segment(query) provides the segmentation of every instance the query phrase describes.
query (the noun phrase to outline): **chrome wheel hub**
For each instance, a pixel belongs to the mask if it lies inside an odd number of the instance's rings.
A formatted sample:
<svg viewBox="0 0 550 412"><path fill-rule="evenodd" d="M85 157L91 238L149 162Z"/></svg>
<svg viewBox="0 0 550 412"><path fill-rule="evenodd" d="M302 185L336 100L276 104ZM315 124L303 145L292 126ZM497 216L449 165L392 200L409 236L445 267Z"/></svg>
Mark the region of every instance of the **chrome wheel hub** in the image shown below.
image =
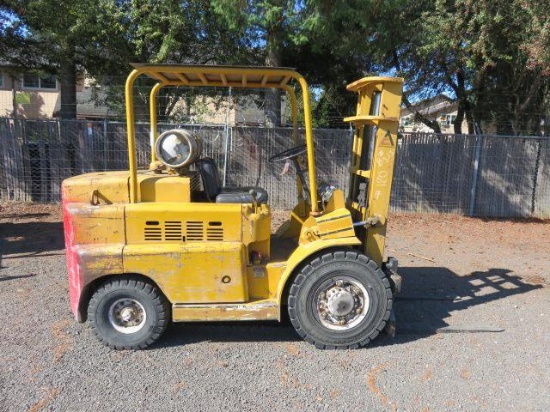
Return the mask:
<svg viewBox="0 0 550 412"><path fill-rule="evenodd" d="M114 329L124 334L129 334L137 332L144 326L146 319L146 313L144 308L141 303L133 299L126 298L117 300L110 306L109 313L109 322Z"/></svg>
<svg viewBox="0 0 550 412"><path fill-rule="evenodd" d="M350 329L358 325L366 316L370 302L368 292L362 284L353 278L345 276L337 276L321 284L316 293L316 298L314 299L315 311L317 317L323 326L333 330L345 330Z"/></svg>
<svg viewBox="0 0 550 412"><path fill-rule="evenodd" d="M342 317L348 315L352 310L355 304L354 297L351 293L346 290L338 288L332 288L327 294L328 298L327 305L328 311L336 316Z"/></svg>

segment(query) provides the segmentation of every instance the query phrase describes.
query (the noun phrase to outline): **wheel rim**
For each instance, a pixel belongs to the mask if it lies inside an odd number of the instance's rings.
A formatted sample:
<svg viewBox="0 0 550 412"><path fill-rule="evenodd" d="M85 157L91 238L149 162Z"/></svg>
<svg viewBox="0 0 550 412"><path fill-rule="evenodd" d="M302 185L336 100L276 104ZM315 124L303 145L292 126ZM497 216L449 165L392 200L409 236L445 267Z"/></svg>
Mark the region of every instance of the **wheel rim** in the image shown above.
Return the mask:
<svg viewBox="0 0 550 412"><path fill-rule="evenodd" d="M346 276L336 276L323 283L316 289L313 301L314 311L319 322L325 327L332 330L347 330L355 327L360 324L366 316L368 312L370 302L369 295L366 289L360 282L353 278Z"/></svg>
<svg viewBox="0 0 550 412"><path fill-rule="evenodd" d="M119 332L126 334L134 333L142 329L145 324L146 318L146 311L141 303L133 299L127 298L119 299L112 303L109 309L109 321L112 327Z"/></svg>

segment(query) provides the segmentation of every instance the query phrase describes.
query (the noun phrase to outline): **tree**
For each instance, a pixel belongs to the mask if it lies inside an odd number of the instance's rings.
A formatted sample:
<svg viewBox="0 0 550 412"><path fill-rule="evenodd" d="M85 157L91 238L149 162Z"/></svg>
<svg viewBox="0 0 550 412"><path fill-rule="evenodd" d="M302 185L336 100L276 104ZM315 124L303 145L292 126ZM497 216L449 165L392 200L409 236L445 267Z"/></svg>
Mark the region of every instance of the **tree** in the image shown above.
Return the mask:
<svg viewBox="0 0 550 412"><path fill-rule="evenodd" d="M538 133L543 112L540 107L547 107L549 81L547 48L549 41L548 2L541 0L526 2L519 0L476 1L472 0L417 0L345 1L332 3L327 0L310 1L315 5L317 24L337 28L340 37L339 48L355 48L374 57L380 71L401 74L406 80L405 104L410 107L413 102L445 94L458 104L458 115L455 122L455 132L460 134L463 118L467 119L471 133L475 124L496 125L496 131L503 134ZM439 124L417 113L421 120L438 132Z"/></svg>
<svg viewBox="0 0 550 412"><path fill-rule="evenodd" d="M347 84L360 78L372 70L373 66L367 56L363 55L354 56L351 52L336 54L328 42L323 44L319 41L310 40L302 45L296 45L288 49L283 60L283 65L297 68L300 73L304 74L310 84L315 88L317 101L313 110L313 118L316 127L344 127L343 117L349 116L356 112L357 95L346 90Z"/></svg>
<svg viewBox="0 0 550 412"><path fill-rule="evenodd" d="M521 1L496 0L491 2L480 2L457 0L450 6L441 1L436 2L434 12L423 14L424 20L423 31L426 35L424 45L427 56L434 56L441 48L449 58L440 64L456 97L472 121L479 125L483 124L496 125L496 132L502 134L539 134L543 103L550 79L540 68L528 65L529 56L525 49L533 41L533 35L528 28L532 27L534 15L527 4Z"/></svg>
<svg viewBox="0 0 550 412"><path fill-rule="evenodd" d="M5 30L1 33L4 41L13 46L9 53L3 53L3 57L26 68L39 68L57 75L60 83L61 99L60 117L64 119L76 119L76 82L78 69L82 67L86 54L89 39L97 28L89 25L85 17L99 13L99 2L90 0L81 0L73 2L61 2L50 0L6 0L3 6L4 14L10 16L9 26L17 30Z"/></svg>
<svg viewBox="0 0 550 412"><path fill-rule="evenodd" d="M269 67L282 67L284 51L292 41L299 25L300 6L302 2L294 0L264 0L260 1L248 0L212 0L214 9L227 25L236 33L246 40L252 47L261 49L264 53L264 64ZM278 90L267 90L266 95L265 109L267 125L272 127L281 125L281 105L280 94Z"/></svg>
<svg viewBox="0 0 550 412"><path fill-rule="evenodd" d="M106 24L113 29L109 32L101 31L102 37L98 39L102 46L103 59L95 59L87 64L87 68L103 85L107 85L107 95L102 103L118 107L122 106L123 95L120 91L122 80L128 74L128 63L140 63L233 64L237 63L244 64L254 60L254 51L238 36L221 23L208 0L198 0L134 1L102 0L105 12L97 17L92 25ZM184 92L184 89L162 89L159 100L160 120L166 119L172 115L176 103ZM147 99L148 95L141 95L143 104Z"/></svg>
<svg viewBox="0 0 550 412"><path fill-rule="evenodd" d="M69 2L60 2L52 0L8 0L3 10L11 16L11 25L19 30L1 30L3 39L17 46L14 53L25 67L35 67L34 62L44 62L44 68L58 75L61 87L61 118L76 118L76 76L78 71L86 71L100 83L107 86L107 95L96 94L97 102L116 108L121 108L123 96L120 88L132 62L151 63L211 63L228 64L238 62L245 63L250 60L251 50L243 41L221 25L207 0L166 0L161 2L153 0L77 0ZM161 118L168 115L173 107L167 103L162 109ZM165 98L160 102L172 102L176 99ZM162 93L181 93L181 91L170 90ZM0 57L8 55L4 52Z"/></svg>

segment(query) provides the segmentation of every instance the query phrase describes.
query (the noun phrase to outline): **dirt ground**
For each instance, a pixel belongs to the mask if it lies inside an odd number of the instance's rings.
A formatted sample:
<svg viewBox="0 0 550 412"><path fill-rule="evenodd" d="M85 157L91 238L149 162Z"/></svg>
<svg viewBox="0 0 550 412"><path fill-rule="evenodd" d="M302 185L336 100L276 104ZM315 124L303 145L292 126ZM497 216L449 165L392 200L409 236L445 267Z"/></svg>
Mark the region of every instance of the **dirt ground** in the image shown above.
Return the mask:
<svg viewBox="0 0 550 412"><path fill-rule="evenodd" d="M550 221L482 219L449 215L391 214L386 253L397 258L404 281L403 293L394 302L399 332L395 338L380 337L369 347L356 351L319 351L299 339L288 324L257 323L172 325L158 344L146 351L113 352L98 343L86 324L77 324L69 311L60 205L7 204L0 205L0 411L83 410L287 410L291 408L302 410L451 411L550 411L550 360L547 354L550 344ZM274 227L285 218L283 212L274 213Z"/></svg>

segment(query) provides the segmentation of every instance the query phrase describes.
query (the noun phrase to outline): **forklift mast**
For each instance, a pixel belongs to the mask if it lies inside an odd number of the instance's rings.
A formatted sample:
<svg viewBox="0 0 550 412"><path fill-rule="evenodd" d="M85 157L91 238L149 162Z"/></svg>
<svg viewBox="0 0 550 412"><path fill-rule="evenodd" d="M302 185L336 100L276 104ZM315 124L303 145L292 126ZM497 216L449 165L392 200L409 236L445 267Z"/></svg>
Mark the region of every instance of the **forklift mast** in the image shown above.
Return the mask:
<svg viewBox="0 0 550 412"><path fill-rule="evenodd" d="M347 206L351 213L356 226L358 236L363 245L363 251L380 266L383 262L387 222L398 138L397 133L398 129L403 82L403 78L375 77L367 77L350 84L346 88L359 94L356 115L343 119L354 125L355 129L353 141L350 174L350 183Z"/></svg>

